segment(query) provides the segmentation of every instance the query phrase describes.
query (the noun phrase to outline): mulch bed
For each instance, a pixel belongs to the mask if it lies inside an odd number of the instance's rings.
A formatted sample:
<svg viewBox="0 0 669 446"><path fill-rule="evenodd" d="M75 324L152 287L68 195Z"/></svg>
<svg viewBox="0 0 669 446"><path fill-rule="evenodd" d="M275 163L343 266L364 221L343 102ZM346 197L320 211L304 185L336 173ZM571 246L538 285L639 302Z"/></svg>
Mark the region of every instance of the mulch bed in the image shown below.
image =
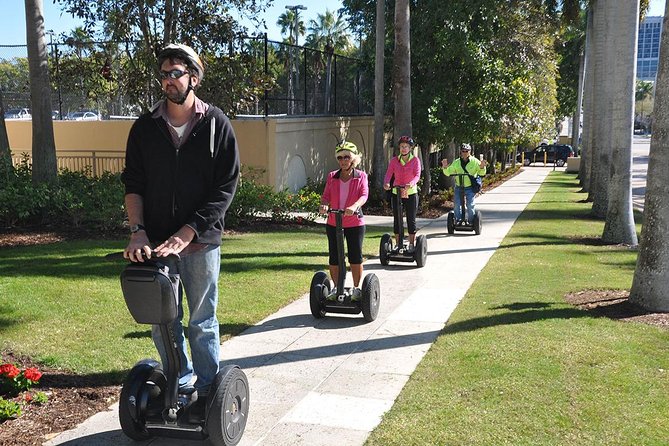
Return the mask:
<svg viewBox="0 0 669 446"><path fill-rule="evenodd" d="M18 446L39 445L60 433L73 428L96 413L106 410L118 399L121 387L117 385L111 386L94 377L83 377L64 370L50 368L34 363L30 358L16 355L8 351L0 352L2 363L12 363L23 369L34 366L43 373L40 383L32 388L31 392L44 392L49 399L43 404L25 403L25 394L20 395L13 400L21 403L22 416L0 423L0 445L14 445Z"/></svg>
<svg viewBox="0 0 669 446"><path fill-rule="evenodd" d="M659 313L649 312L629 301L629 291L621 290L587 290L569 294L565 296L567 302L577 307L588 311L596 315L626 322L637 322L646 324L669 330L669 313Z"/></svg>

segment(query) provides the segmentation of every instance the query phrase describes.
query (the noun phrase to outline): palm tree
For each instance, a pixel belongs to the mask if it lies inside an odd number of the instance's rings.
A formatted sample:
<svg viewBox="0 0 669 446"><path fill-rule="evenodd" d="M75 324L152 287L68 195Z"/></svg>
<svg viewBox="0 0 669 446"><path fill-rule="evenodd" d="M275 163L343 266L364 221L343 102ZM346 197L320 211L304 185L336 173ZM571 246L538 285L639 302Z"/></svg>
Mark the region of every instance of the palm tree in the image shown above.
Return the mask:
<svg viewBox="0 0 669 446"><path fill-rule="evenodd" d="M309 24L310 37L309 44L326 53L326 71L325 94L325 102L324 113L330 113L330 103L332 84L332 65L335 52L341 52L347 50L351 47L351 37L347 30L348 25L340 14L336 15L327 8L325 14L318 14L316 20L311 20Z"/></svg>
<svg viewBox="0 0 669 446"><path fill-rule="evenodd" d="M297 36L304 36L305 32L305 26L303 21L299 19L299 15L296 9L289 9L280 15L276 23L280 26L280 31L282 35L288 34L288 39L284 38L284 42L290 45L297 45ZM288 65L288 79L289 113L294 114L296 109L294 100L295 96L295 91L299 83L298 48L291 48L290 53L290 62Z"/></svg>
<svg viewBox="0 0 669 446"><path fill-rule="evenodd" d="M394 146L397 147L397 141L401 135L412 135L411 110L411 59L410 40L410 15L409 0L395 0L395 46L393 68L394 115Z"/></svg>
<svg viewBox="0 0 669 446"><path fill-rule="evenodd" d="M609 17L614 23L614 30L608 43L613 49L615 56L609 66L610 75L613 86L613 103L617 105L611 110L611 155L610 174L608 180L608 200L605 226L602 237L603 241L613 244L637 245L637 238L633 215L631 178L632 156L632 140L634 117L634 107L636 68L636 49L638 32L639 0L608 0L612 11L616 12Z"/></svg>
<svg viewBox="0 0 669 446"><path fill-rule="evenodd" d="M663 32L661 37L660 56L656 85L655 102L655 114L656 118L650 146L644 212L644 219L638 257L629 300L650 311L669 312L669 252L669 192L667 185L669 185L669 33ZM665 30L669 28L669 2L665 8L663 25Z"/></svg>
<svg viewBox="0 0 669 446"><path fill-rule="evenodd" d="M593 134L594 112L593 108L595 99L594 69L595 65L594 51L593 22L593 8L588 6L587 13L585 52L583 87L583 128L581 150L581 160L579 170L579 180L584 192L589 192L590 187L592 156L592 140Z"/></svg>
<svg viewBox="0 0 669 446"><path fill-rule="evenodd" d="M57 163L51 111L51 92L44 24L43 5L42 0L25 0L27 49L28 53L32 116L32 130L33 134L32 143L33 169L32 174L33 182L38 183L54 182L57 178Z"/></svg>
<svg viewBox="0 0 669 446"><path fill-rule="evenodd" d="M376 0L376 33L375 56L374 101L374 145L372 169L372 174L375 190L381 190L383 186L384 168L386 161L386 156L384 144L384 57L385 35L385 0Z"/></svg>

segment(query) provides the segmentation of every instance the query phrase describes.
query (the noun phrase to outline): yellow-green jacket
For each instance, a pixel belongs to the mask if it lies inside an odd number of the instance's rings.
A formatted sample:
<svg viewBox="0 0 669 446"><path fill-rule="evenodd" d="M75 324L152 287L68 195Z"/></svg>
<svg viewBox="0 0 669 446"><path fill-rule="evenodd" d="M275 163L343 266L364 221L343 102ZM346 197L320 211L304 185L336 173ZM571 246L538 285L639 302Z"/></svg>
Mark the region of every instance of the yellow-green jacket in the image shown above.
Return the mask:
<svg viewBox="0 0 669 446"><path fill-rule="evenodd" d="M441 169L446 176L454 174L468 174L474 176L482 176L486 174L486 167L481 167L480 162L477 158L470 156L464 170L461 163L462 160L459 157L447 167ZM459 177L455 176L455 181L457 186L471 187L471 180L469 176ZM461 184L461 177L462 179L464 184Z"/></svg>

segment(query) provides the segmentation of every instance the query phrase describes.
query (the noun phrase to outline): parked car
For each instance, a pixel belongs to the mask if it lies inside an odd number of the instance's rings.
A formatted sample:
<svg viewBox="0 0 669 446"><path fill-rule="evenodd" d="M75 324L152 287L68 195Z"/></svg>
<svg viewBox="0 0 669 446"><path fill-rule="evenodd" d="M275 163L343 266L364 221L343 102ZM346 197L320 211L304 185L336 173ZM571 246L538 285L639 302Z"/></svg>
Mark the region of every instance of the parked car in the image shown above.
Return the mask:
<svg viewBox="0 0 669 446"><path fill-rule="evenodd" d="M548 145L541 145L529 151L524 151L524 165L528 166L533 163L544 163L544 155L546 155L546 163L555 164L560 168L566 164L568 158L576 156L574 149L570 145L564 144L552 144ZM521 163L521 153L517 157L517 161Z"/></svg>
<svg viewBox="0 0 669 446"><path fill-rule="evenodd" d="M97 113L93 111L78 111L76 112L72 112L68 114L66 118L67 120L82 121L94 121L101 120L101 116Z"/></svg>
<svg viewBox="0 0 669 446"><path fill-rule="evenodd" d="M5 119L31 119L31 114L30 109L26 108L16 108L14 109L10 109L6 110L4 115Z"/></svg>

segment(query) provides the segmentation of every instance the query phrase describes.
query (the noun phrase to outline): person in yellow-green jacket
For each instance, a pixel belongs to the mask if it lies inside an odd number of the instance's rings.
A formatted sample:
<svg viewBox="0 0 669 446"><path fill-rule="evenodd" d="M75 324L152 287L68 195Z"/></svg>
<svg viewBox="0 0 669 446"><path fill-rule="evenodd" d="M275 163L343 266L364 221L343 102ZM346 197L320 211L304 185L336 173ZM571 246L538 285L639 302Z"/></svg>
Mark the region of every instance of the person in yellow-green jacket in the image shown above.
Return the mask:
<svg viewBox="0 0 669 446"><path fill-rule="evenodd" d="M460 157L455 160L449 165L447 159L441 160L443 173L448 176L456 174L466 174L465 176L455 176L454 201L454 210L456 223L463 220L462 212L461 193L461 188L464 188L464 193L467 204L467 221L470 225L473 221L475 213L475 196L477 192L472 186L472 181L477 177L485 175L487 163L485 159L479 160L471 156L471 145L463 143L460 148Z"/></svg>

